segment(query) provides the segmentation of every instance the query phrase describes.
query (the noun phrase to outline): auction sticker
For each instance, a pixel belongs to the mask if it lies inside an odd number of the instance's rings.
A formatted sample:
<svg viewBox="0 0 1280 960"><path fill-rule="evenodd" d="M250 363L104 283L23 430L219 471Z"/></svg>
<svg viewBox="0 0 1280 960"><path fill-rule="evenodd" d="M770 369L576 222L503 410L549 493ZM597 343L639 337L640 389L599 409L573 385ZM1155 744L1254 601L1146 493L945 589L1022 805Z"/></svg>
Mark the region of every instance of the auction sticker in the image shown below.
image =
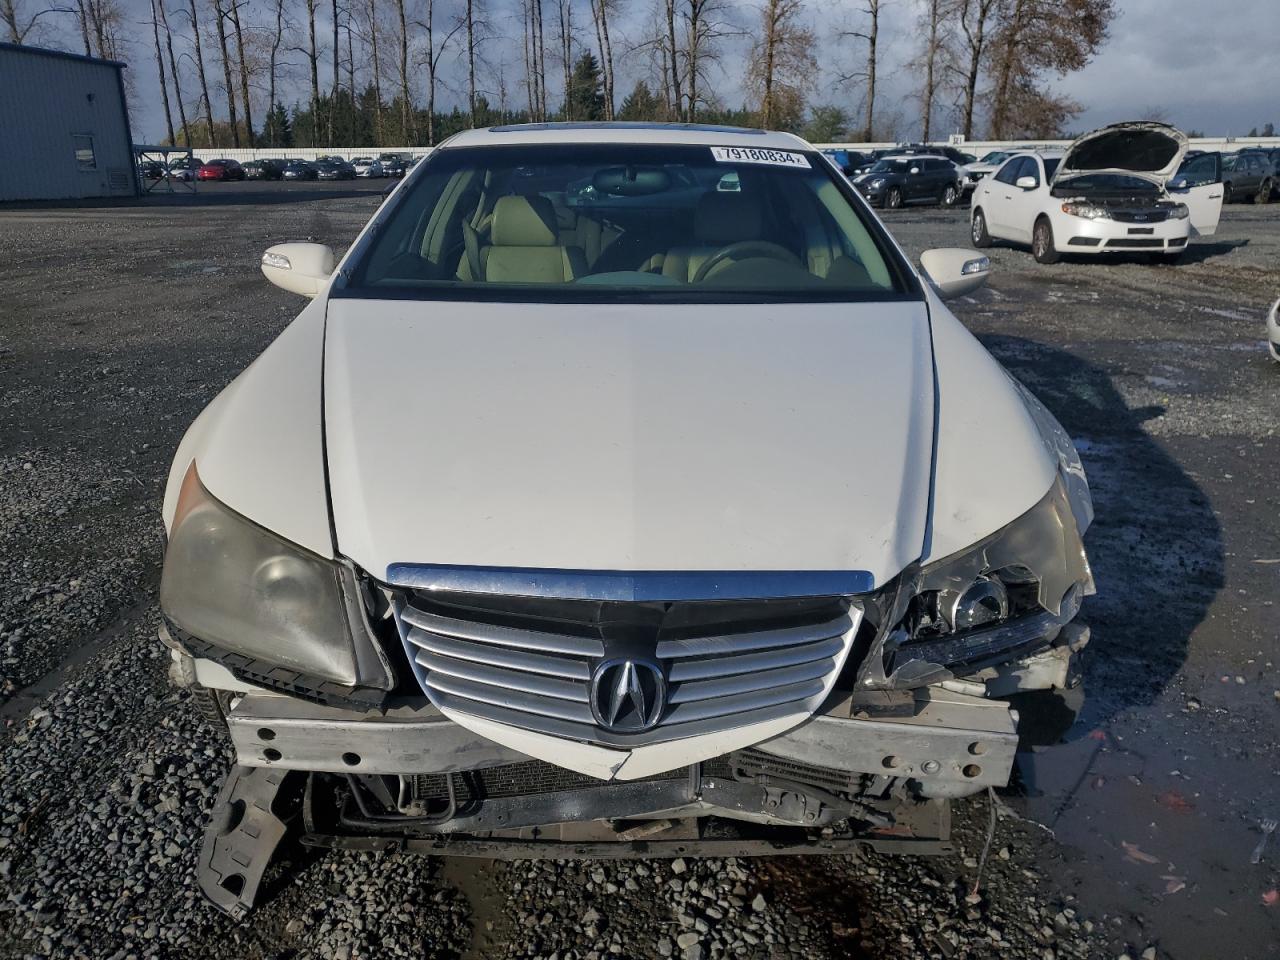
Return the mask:
<svg viewBox="0 0 1280 960"><path fill-rule="evenodd" d="M775 165L804 169L810 169L810 163L803 154L773 149L717 146L710 148L715 160L724 163L751 163Z"/></svg>

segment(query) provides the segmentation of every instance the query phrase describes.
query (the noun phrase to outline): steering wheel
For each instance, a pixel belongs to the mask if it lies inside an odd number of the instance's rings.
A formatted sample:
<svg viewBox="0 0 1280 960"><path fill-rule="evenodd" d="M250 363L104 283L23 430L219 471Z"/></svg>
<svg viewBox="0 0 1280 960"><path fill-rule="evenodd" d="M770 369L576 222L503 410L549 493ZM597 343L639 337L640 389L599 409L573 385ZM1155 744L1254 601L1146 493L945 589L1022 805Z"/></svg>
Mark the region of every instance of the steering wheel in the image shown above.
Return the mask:
<svg viewBox="0 0 1280 960"><path fill-rule="evenodd" d="M751 257L761 257L778 260L794 266L802 266L799 258L789 250L775 243L759 240L746 240L728 244L715 251L696 271L690 282L695 283L703 281L713 269L725 261L733 258L744 259Z"/></svg>

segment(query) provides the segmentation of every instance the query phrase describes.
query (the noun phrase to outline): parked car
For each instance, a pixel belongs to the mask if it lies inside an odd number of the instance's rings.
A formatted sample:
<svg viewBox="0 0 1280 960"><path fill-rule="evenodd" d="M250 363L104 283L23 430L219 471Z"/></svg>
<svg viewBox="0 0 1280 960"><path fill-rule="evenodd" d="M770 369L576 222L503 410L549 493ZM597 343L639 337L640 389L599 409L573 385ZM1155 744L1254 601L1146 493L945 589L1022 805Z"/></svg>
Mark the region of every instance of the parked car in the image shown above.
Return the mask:
<svg viewBox="0 0 1280 960"><path fill-rule="evenodd" d="M993 175L982 180L974 191L971 208L971 239L976 247L989 247L995 238L1029 244L1037 262L1054 263L1065 253L1090 255L1144 252L1158 260L1175 261L1183 254L1191 236L1216 232L1224 191L1216 175L1218 154L1202 154L1193 161L1208 174L1165 188L1179 167L1188 142L1185 135L1172 127L1148 121L1112 124L1078 138L1065 152L1016 153Z"/></svg>
<svg viewBox="0 0 1280 960"><path fill-rule="evenodd" d="M211 180L224 181L241 181L246 179L246 173L244 169L236 160L221 158L206 162L199 169L197 173L197 179L203 181Z"/></svg>
<svg viewBox="0 0 1280 960"><path fill-rule="evenodd" d="M1270 354L1275 361L1280 362L1280 298L1271 307L1267 317L1267 337Z"/></svg>
<svg viewBox="0 0 1280 960"><path fill-rule="evenodd" d="M962 194L970 196L980 180L994 172L1012 155L1011 151L997 151L988 151L978 160L960 166L961 184Z"/></svg>
<svg viewBox="0 0 1280 960"><path fill-rule="evenodd" d="M189 181L195 179L198 172L204 164L203 160L194 157L180 156L170 161L169 170L170 176L181 181Z"/></svg>
<svg viewBox="0 0 1280 960"><path fill-rule="evenodd" d="M898 155L922 155L943 156L959 167L975 161L976 157L948 144L906 143L895 149L894 153Z"/></svg>
<svg viewBox="0 0 1280 960"><path fill-rule="evenodd" d="M1268 158L1259 153L1249 152L1222 155L1222 174L1224 198L1225 203L1248 200L1258 203L1269 203L1276 184L1276 177Z"/></svg>
<svg viewBox="0 0 1280 960"><path fill-rule="evenodd" d="M291 160L284 167L282 173L282 180L316 180L318 176L318 171L315 165L307 161L301 160Z"/></svg>
<svg viewBox="0 0 1280 960"><path fill-rule="evenodd" d="M983 284L990 262L973 250L928 250L915 268L845 179L796 136L720 127L545 125L457 133L382 205L339 263L322 244L288 242L265 251L263 274L312 301L278 339L198 416L173 459L162 512L168 536L159 595L175 677L215 710L235 758L199 858L199 885L222 908L242 917L277 844L305 822L307 845L558 857L698 854L745 844L762 851L842 852L871 839L879 851L926 852L948 837L952 799L1004 785L1038 704L1059 711L1089 632L1072 621L1094 586L1081 537L1093 519L1088 483L1069 435L943 305ZM587 210L559 206L580 177L590 176L596 200ZM741 190L690 192L676 168L709 185L734 172ZM866 469L867 446L842 440L855 420L873 430L875 470Z"/></svg>
<svg viewBox="0 0 1280 960"><path fill-rule="evenodd" d="M959 200L961 188L959 174L952 162L941 156L895 155L880 159L867 173L856 176L852 182L872 205L895 209L910 203L928 202L951 206Z"/></svg>
<svg viewBox="0 0 1280 960"><path fill-rule="evenodd" d="M382 165L385 175L391 177L402 177L408 168L407 160L408 158L405 154L387 152L379 155L378 160Z"/></svg>
<svg viewBox="0 0 1280 960"><path fill-rule="evenodd" d="M278 180L282 179L285 165L284 161L267 158L247 162L243 166L247 179L256 180Z"/></svg>
<svg viewBox="0 0 1280 960"><path fill-rule="evenodd" d="M144 160L139 162L138 168L140 178L146 180L159 180L164 178L167 172L163 163L157 160Z"/></svg>
<svg viewBox="0 0 1280 960"><path fill-rule="evenodd" d="M344 180L356 178L356 170L352 165L343 160L330 158L316 160L315 166L319 180Z"/></svg>
<svg viewBox="0 0 1280 960"><path fill-rule="evenodd" d="M873 163L869 155L861 152L842 149L828 149L823 151L846 176L853 176L869 168Z"/></svg>
<svg viewBox="0 0 1280 960"><path fill-rule="evenodd" d="M381 178L387 175L380 160L369 157L360 157L350 161L357 177L368 178Z"/></svg>

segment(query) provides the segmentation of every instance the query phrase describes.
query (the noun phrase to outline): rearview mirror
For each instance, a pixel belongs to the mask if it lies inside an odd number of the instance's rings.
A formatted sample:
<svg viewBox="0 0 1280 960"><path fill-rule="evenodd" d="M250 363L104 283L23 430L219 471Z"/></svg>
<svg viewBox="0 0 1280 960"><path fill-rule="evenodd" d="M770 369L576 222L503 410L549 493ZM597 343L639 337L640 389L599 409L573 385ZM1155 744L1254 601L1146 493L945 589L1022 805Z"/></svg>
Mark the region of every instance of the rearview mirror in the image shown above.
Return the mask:
<svg viewBox="0 0 1280 960"><path fill-rule="evenodd" d="M974 250L962 248L939 248L925 251L921 256L920 263L926 276L943 300L951 299L972 293L986 283L990 274L990 259Z"/></svg>
<svg viewBox="0 0 1280 960"><path fill-rule="evenodd" d="M280 288L309 297L314 298L327 284L336 264L336 258L331 248L326 245L306 242L295 242L271 246L261 257L261 270L266 278Z"/></svg>
<svg viewBox="0 0 1280 960"><path fill-rule="evenodd" d="M1019 188L1026 190L1035 189L1039 184L1035 177L1029 176L1021 176L1015 181L1015 185Z"/></svg>

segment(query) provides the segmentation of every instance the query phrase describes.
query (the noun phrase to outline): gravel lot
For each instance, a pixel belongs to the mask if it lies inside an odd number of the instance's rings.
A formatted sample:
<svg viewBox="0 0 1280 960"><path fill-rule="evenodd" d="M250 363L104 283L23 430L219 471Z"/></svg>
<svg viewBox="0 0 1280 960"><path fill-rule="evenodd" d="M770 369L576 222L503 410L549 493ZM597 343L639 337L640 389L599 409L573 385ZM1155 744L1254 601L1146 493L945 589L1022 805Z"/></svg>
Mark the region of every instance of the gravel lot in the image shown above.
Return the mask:
<svg viewBox="0 0 1280 960"><path fill-rule="evenodd" d="M186 694L169 688L156 632L162 484L174 446L195 413L281 330L300 303L262 280L255 258L272 241L311 238L343 248L377 205L379 184L215 185L192 202L0 211L0 737L0 957L745 957L1280 958L1280 870L1280 847L1257 867L1247 863L1262 816L1280 816L1280 687L1275 600L1280 593L1280 495L1277 486L1280 369L1265 357L1261 318L1280 289L1280 207L1231 206L1216 239L1195 244L1179 267L1127 263L1036 265L1024 250L995 248L992 284L955 308L1005 364L1034 389L1078 438L1094 486L1099 518L1088 539L1100 593L1085 609L1093 630L1086 711L1061 745L1024 756L1015 785L1001 795L991 855L979 879L978 858L993 807L986 797L959 806L959 856L946 859L842 858L611 863L446 861L390 855L288 853L252 921L237 925L205 905L195 889L195 846L230 754L203 725ZM885 218L910 252L967 242L964 212L913 209Z"/></svg>

